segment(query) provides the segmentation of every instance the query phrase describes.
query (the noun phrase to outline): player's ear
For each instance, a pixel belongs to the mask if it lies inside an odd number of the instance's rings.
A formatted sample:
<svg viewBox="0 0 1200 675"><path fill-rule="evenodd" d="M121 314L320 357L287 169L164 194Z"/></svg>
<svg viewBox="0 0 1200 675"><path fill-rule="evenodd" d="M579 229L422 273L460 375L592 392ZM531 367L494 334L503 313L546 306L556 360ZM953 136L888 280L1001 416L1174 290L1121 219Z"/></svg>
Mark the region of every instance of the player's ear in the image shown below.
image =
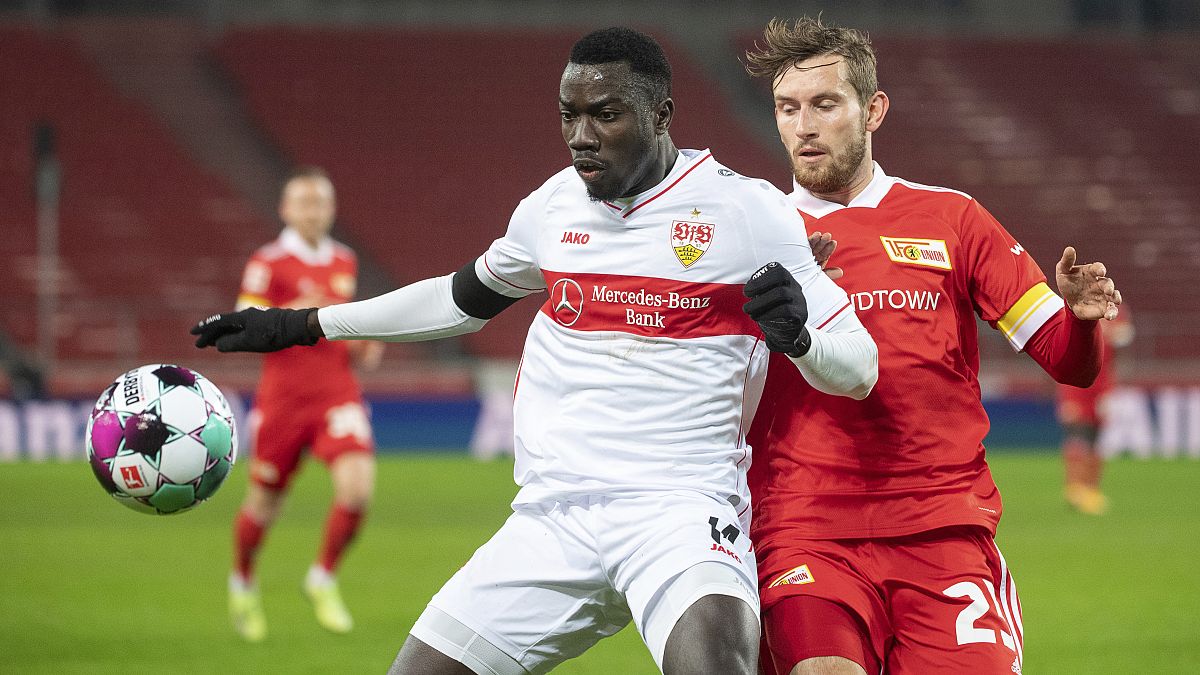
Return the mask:
<svg viewBox="0 0 1200 675"><path fill-rule="evenodd" d="M673 99L667 98L658 104L655 110L654 125L656 134L661 135L667 133L673 118L674 106Z"/></svg>
<svg viewBox="0 0 1200 675"><path fill-rule="evenodd" d="M879 129L890 106L890 101L886 93L882 91L877 91L867 100L866 113L866 131L873 132Z"/></svg>

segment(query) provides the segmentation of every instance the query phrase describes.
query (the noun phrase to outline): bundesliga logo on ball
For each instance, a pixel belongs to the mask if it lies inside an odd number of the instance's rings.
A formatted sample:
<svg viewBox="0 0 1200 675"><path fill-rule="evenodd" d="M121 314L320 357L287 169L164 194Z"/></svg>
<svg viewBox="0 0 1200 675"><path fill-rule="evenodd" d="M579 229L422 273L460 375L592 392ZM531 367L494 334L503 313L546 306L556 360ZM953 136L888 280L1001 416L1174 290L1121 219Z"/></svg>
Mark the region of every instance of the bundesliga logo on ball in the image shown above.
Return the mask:
<svg viewBox="0 0 1200 675"><path fill-rule="evenodd" d="M188 510L212 496L223 483L237 457L237 440L233 414L222 392L201 374L178 365L150 364L131 370L118 377L100 396L90 416L86 432L87 454L92 470L103 488L120 503L141 513L172 514Z"/></svg>

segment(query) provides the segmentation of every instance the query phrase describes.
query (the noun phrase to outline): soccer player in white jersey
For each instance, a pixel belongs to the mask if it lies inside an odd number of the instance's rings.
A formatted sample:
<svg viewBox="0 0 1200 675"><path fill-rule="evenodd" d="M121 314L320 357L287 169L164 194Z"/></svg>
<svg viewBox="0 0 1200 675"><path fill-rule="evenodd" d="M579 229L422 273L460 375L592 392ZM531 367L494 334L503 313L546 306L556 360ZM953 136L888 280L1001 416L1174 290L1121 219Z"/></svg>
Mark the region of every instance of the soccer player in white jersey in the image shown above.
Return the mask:
<svg viewBox="0 0 1200 675"><path fill-rule="evenodd" d="M471 332L523 296L549 291L527 337L514 401L517 494L509 520L434 596L392 665L393 673L545 673L633 621L665 674L754 673L759 636L755 553L746 533L750 507L746 476L751 450L744 440L760 396L769 350L788 354L809 385L830 393L861 398L869 394L877 373L877 350L841 290L816 267L798 214L777 189L722 167L709 151L676 150L668 132L674 112L668 63L653 39L626 28L591 32L575 44L559 85L562 132L574 162L519 203L506 234L455 274L427 279L370 300L309 310L253 309L212 317L192 328L199 347L214 345L221 351L267 351L327 339L425 340Z"/></svg>

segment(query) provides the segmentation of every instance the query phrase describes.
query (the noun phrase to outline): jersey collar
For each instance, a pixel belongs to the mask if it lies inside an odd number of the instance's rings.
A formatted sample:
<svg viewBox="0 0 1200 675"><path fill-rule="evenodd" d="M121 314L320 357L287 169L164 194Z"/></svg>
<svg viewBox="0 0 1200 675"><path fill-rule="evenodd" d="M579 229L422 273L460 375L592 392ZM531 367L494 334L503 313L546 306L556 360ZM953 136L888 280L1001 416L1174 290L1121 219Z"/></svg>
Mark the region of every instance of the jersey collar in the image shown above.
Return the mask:
<svg viewBox="0 0 1200 675"><path fill-rule="evenodd" d="M886 175L880 165L872 161L872 178L865 189L851 200L849 204L843 205L821 199L802 187L793 179L793 191L791 197L795 206L802 212L811 216L819 218L839 210L852 207L863 208L876 208L895 183L895 178Z"/></svg>
<svg viewBox="0 0 1200 675"><path fill-rule="evenodd" d="M284 251L309 265L318 266L326 266L332 263L335 251L332 239L328 237L323 238L315 249L300 235L290 228L285 227L281 233L278 240L280 246Z"/></svg>
<svg viewBox="0 0 1200 675"><path fill-rule="evenodd" d="M602 203L622 218L627 218L671 189L702 163L711 158L712 154L710 149L701 150L681 149L672 168L660 183L642 193L632 197L603 202Z"/></svg>

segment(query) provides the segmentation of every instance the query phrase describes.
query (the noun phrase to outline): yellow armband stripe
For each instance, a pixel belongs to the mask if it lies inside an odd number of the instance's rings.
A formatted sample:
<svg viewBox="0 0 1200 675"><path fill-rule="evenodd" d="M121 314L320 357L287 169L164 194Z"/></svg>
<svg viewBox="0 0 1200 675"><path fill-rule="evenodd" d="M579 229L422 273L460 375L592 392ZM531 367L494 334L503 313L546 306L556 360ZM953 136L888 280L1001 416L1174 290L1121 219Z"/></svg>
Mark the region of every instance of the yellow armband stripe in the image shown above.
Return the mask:
<svg viewBox="0 0 1200 675"><path fill-rule="evenodd" d="M1045 282L1040 282L1025 292L1022 296L997 322L998 327L1015 349L1021 350L1029 338L1055 313L1061 308L1061 301Z"/></svg>
<svg viewBox="0 0 1200 675"><path fill-rule="evenodd" d="M270 301L264 297L251 294L242 294L237 297L236 308L239 310L251 307L261 306L265 307L271 305Z"/></svg>

